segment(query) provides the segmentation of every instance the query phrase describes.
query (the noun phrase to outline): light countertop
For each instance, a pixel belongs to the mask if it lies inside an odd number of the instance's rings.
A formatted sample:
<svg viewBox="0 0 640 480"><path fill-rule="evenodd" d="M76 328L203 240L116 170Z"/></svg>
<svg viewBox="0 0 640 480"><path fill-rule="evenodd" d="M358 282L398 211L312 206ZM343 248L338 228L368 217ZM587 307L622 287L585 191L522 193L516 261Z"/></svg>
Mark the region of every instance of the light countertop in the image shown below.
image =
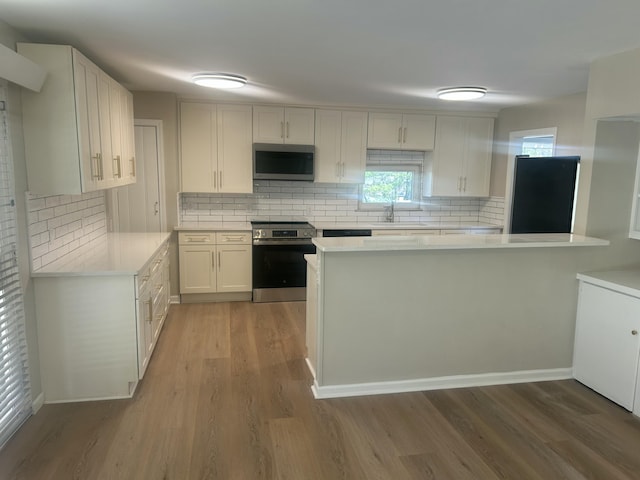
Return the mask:
<svg viewBox="0 0 640 480"><path fill-rule="evenodd" d="M170 232L162 233L110 233L95 240L69 253L60 259L32 272L31 277L81 276L98 275L134 275L141 271L170 236Z"/></svg>
<svg viewBox="0 0 640 480"><path fill-rule="evenodd" d="M382 251L431 250L488 249L515 248L562 247L595 246L604 246L609 245L609 241L585 236L570 234L503 234L469 235L461 234L440 236L434 235L358 237L322 237L314 238L313 242L320 252L349 252Z"/></svg>
<svg viewBox="0 0 640 480"><path fill-rule="evenodd" d="M579 280L616 291L640 298L640 266L635 266L628 269L624 269L603 271L580 273L576 276Z"/></svg>
<svg viewBox="0 0 640 480"><path fill-rule="evenodd" d="M363 222L358 223L354 222L310 222L317 230L342 229L360 229L383 230L392 230L396 229L403 230L420 230L424 229L426 230L473 229L499 229L503 226L479 222L449 223L425 222L373 222L369 223Z"/></svg>

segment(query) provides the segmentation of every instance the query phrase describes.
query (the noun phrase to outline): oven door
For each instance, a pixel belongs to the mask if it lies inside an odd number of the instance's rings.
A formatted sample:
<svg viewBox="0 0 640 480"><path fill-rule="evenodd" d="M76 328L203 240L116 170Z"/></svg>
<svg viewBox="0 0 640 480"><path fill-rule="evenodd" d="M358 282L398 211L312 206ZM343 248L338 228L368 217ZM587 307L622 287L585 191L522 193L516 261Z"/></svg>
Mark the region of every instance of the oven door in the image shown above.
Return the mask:
<svg viewBox="0 0 640 480"><path fill-rule="evenodd" d="M306 300L306 262L303 255L315 253L315 246L309 242L291 241L284 240L280 241L267 240L254 244L252 248L253 290L253 302L289 301Z"/></svg>

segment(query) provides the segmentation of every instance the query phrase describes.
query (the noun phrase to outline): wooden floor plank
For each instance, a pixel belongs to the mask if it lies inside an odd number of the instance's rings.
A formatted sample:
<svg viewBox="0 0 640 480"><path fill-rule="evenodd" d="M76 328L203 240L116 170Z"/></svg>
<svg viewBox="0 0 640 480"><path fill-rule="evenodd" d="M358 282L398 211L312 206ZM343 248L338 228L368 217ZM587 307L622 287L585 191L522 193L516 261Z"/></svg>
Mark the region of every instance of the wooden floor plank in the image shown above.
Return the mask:
<svg viewBox="0 0 640 480"><path fill-rule="evenodd" d="M304 360L304 302L262 304L236 303L173 305L145 376L133 399L60 405L46 405L0 450L0 480L114 479L175 480L207 479L260 480L289 479L337 480L406 479L470 480L575 478L623 480L640 478L640 420L577 382L564 381L325 400L315 400L310 392L311 377Z"/></svg>

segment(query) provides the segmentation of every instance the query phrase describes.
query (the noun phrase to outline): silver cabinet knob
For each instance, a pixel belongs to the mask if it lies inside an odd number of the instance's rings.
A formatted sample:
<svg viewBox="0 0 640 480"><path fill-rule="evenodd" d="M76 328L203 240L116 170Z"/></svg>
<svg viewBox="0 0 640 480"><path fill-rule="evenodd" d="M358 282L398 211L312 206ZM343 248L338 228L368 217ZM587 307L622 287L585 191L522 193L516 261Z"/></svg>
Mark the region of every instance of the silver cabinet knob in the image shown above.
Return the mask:
<svg viewBox="0 0 640 480"><path fill-rule="evenodd" d="M634 329L634 330L631 331L631 334L635 336L636 335L638 334L638 331Z"/></svg>

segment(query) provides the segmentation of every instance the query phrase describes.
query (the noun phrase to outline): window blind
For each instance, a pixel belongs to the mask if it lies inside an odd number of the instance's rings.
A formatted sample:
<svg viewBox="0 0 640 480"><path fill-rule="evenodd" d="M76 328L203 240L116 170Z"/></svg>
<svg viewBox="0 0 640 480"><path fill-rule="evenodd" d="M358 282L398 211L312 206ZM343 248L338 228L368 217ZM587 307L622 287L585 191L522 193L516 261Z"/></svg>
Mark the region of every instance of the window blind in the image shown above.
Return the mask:
<svg viewBox="0 0 640 480"><path fill-rule="evenodd" d="M9 129L6 109L7 95L7 84L0 82L0 446L4 445L10 437L31 413L31 399L24 317L23 297L18 267L17 244L17 217L15 201L13 162L10 145Z"/></svg>

